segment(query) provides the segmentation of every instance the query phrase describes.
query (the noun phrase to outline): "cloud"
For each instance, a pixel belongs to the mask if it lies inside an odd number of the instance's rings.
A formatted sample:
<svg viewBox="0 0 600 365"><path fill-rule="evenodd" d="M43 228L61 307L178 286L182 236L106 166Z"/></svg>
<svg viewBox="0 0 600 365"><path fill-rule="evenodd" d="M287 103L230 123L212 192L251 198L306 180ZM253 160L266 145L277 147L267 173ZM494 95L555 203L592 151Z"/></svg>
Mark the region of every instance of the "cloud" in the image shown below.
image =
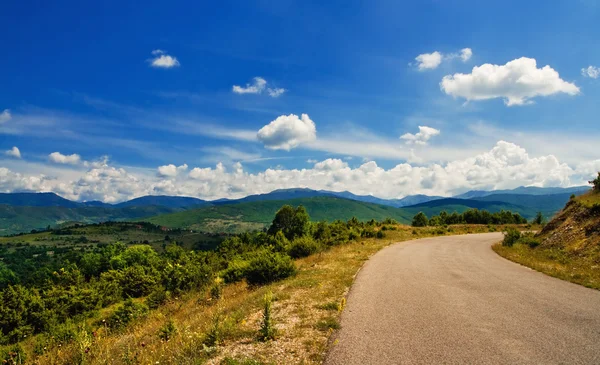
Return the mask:
<svg viewBox="0 0 600 365"><path fill-rule="evenodd" d="M7 122L12 119L12 117L9 109L4 109L2 113L0 113L0 124L6 123Z"/></svg>
<svg viewBox="0 0 600 365"><path fill-rule="evenodd" d="M286 90L282 88L268 88L267 90L270 97L276 98L282 95Z"/></svg>
<svg viewBox="0 0 600 365"><path fill-rule="evenodd" d="M440 134L440 130L433 128L425 126L419 126L419 132L415 134L407 133L401 136L401 139L405 140L405 143L410 145L413 144L422 145L426 145L430 138Z"/></svg>
<svg viewBox="0 0 600 365"><path fill-rule="evenodd" d="M242 87L235 84L232 88L232 92L239 94L259 94L263 92L266 86L267 82L264 78L260 77L255 77L252 84L246 84L246 87Z"/></svg>
<svg viewBox="0 0 600 365"><path fill-rule="evenodd" d="M581 71L582 75L585 77L596 79L600 77L600 68L591 65L586 68L582 68Z"/></svg>
<svg viewBox="0 0 600 365"><path fill-rule="evenodd" d="M473 53L471 48L463 48L460 53L456 53L444 54L438 51L435 51L431 53L426 53L418 55L415 59L418 63L417 64L419 71L423 71L436 69L442 62L446 61L450 61L456 58L460 58L464 62L466 62L472 57Z"/></svg>
<svg viewBox="0 0 600 365"><path fill-rule="evenodd" d="M158 169L158 175L164 177L173 177L177 176L180 172L184 172L188 169L188 165L184 164L179 166L175 166L174 164L168 164L170 165L159 166Z"/></svg>
<svg viewBox="0 0 600 365"><path fill-rule="evenodd" d="M341 159L330 158L314 164L312 168L298 169L270 168L252 173L245 170L240 162L227 166L219 162L215 167L194 167L188 174L180 173L175 176L157 176L156 172L139 169L129 171L124 168L109 165L107 160L101 161L84 172L65 168L65 176L50 177L42 174L30 174L13 171L6 167L0 167L0 191L51 191L73 200L101 200L107 202L116 202L144 195L168 195L191 196L207 199L228 198L237 198L252 194L266 193L276 189L303 187L319 190L348 191L361 195L370 194L384 198L396 198L411 194L450 195L474 189L508 189L520 186L564 186L584 185L596 175L600 165L600 159L584 161L572 166L560 161L553 155L532 156L520 145L499 140L490 150L444 164L431 164L420 167L403 162L387 169L380 166L374 161L367 161L354 169ZM20 161L17 166L27 165L26 161Z"/></svg>
<svg viewBox="0 0 600 365"><path fill-rule="evenodd" d="M19 159L21 158L21 154L19 148L15 146L13 146L12 149L5 151L5 155L7 155L7 156Z"/></svg>
<svg viewBox="0 0 600 365"><path fill-rule="evenodd" d="M258 131L257 136L258 140L262 142L268 149L283 150L290 150L304 143L310 142L316 140L316 128L315 123L311 120L307 114L302 114L300 119L297 115L291 114L287 116L283 115L263 127Z"/></svg>
<svg viewBox="0 0 600 365"><path fill-rule="evenodd" d="M248 84L244 87L236 85L232 86L232 91L237 94L262 94L266 90L269 96L276 98L280 96L288 90L281 88L267 88L267 82L264 78L260 77L253 77L253 84Z"/></svg>
<svg viewBox="0 0 600 365"><path fill-rule="evenodd" d="M177 58L168 54L165 51L158 49L152 51L152 53L155 57L150 60L152 67L159 68L165 68L167 69L180 66L180 64Z"/></svg>
<svg viewBox="0 0 600 365"><path fill-rule="evenodd" d="M423 71L437 68L441 64L442 60L442 54L436 50L435 52L427 54L428 53L418 55L415 59L418 63L418 67L419 71Z"/></svg>
<svg viewBox="0 0 600 365"><path fill-rule="evenodd" d="M465 62L469 60L472 56L473 53L471 49L469 48L465 48L461 50L460 57L463 62Z"/></svg>
<svg viewBox="0 0 600 365"><path fill-rule="evenodd" d="M81 163L81 158L78 154L64 155L59 152L54 152L48 155L50 161L56 163L60 164L64 164L77 165Z"/></svg>
<svg viewBox="0 0 600 365"><path fill-rule="evenodd" d="M443 78L440 84L441 90L447 94L456 97L461 97L469 101L485 100L497 98L504 98L506 106L523 105L531 103L530 99L539 96L547 96L562 93L577 95L580 91L576 85L562 80L557 72L548 65L537 69L536 59L523 57L509 62L503 65L484 64L473 68L470 74L457 73L453 75L448 75Z"/></svg>

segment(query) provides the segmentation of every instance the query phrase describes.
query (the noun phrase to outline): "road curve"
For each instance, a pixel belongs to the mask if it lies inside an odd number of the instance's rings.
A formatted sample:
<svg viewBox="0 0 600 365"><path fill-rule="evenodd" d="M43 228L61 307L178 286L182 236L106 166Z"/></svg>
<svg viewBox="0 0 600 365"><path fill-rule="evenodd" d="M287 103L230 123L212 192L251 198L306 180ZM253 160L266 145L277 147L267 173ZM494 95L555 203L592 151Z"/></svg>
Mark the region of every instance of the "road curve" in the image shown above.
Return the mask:
<svg viewBox="0 0 600 365"><path fill-rule="evenodd" d="M600 292L556 279L503 259L489 248L503 237L500 233L430 238L395 244L380 251L367 261L359 273L351 289L341 321L341 325L325 361L325 365L379 364L600 364Z"/></svg>

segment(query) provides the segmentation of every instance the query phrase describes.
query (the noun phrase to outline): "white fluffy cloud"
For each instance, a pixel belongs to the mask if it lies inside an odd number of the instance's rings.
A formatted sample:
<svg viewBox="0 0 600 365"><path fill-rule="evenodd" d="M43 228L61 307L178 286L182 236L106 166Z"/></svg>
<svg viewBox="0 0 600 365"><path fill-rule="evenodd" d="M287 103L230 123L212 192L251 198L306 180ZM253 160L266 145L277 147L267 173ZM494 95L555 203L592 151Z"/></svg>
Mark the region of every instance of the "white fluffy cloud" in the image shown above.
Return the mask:
<svg viewBox="0 0 600 365"><path fill-rule="evenodd" d="M420 71L423 71L436 68L441 64L442 60L442 53L436 51L432 53L427 53L418 55L415 59L418 63L417 66Z"/></svg>
<svg viewBox="0 0 600 365"><path fill-rule="evenodd" d="M181 66L177 58L168 54L165 51L158 49L152 51L152 53L155 57L150 60L152 67L161 68L171 68Z"/></svg>
<svg viewBox="0 0 600 365"><path fill-rule="evenodd" d="M7 122L12 119L12 117L9 109L4 109L2 113L0 113L0 124L6 123Z"/></svg>
<svg viewBox="0 0 600 365"><path fill-rule="evenodd" d="M538 96L547 96L560 93L575 95L579 94L580 90L575 84L562 80L557 72L548 65L538 69L536 59L523 57L509 62L503 65L484 64L473 68L470 74L459 73L445 76L440 83L441 90L450 95L464 98L468 101L484 100L496 98L503 98L507 106L531 104L531 99Z"/></svg>
<svg viewBox="0 0 600 365"><path fill-rule="evenodd" d="M264 78L260 77L254 77L252 84L247 83L245 87L237 85L232 86L232 91L237 94L262 94L266 90L269 96L276 98L282 95L286 90L282 88L267 88L267 82Z"/></svg>
<svg viewBox="0 0 600 365"><path fill-rule="evenodd" d="M78 154L64 155L62 153L58 152L54 152L48 155L50 161L56 163L61 164L65 164L76 165L81 163L81 158Z"/></svg>
<svg viewBox="0 0 600 365"><path fill-rule="evenodd" d="M473 53L471 48L464 48L460 50L460 53L456 53L444 54L438 51L435 51L431 53L426 53L418 55L415 59L418 63L417 64L419 71L423 71L435 69L444 61L450 61L456 58L460 58L464 62L466 62L472 57Z"/></svg>
<svg viewBox="0 0 600 365"><path fill-rule="evenodd" d="M464 62L468 61L472 56L473 52L472 52L471 48L465 48L461 50L460 55L461 60Z"/></svg>
<svg viewBox="0 0 600 365"><path fill-rule="evenodd" d="M291 114L287 116L282 115L258 131L257 136L258 140L262 142L268 149L283 150L290 150L304 143L310 142L316 140L316 128L315 123L311 120L307 114L302 114L300 119L297 115Z"/></svg>
<svg viewBox="0 0 600 365"><path fill-rule="evenodd" d="M181 173L174 177L140 172L133 173L121 168L110 166L106 160L96 163L90 168L68 178L59 176L52 178L45 175L34 175L12 171L5 167L0 167L0 191L53 191L67 198L77 200L101 200L107 202L115 202L151 194L193 196L206 199L237 198L251 194L265 193L277 189L301 187L339 191L347 190L357 194L371 194L384 198L396 198L411 194L448 195L475 189L506 189L521 186L568 186L585 184L595 176L600 168L600 160L582 162L574 167L561 162L553 155L533 157L523 148L513 143L500 141L490 150L471 157L443 164L432 164L425 166L415 166L404 162L386 170L372 160L353 168L340 159L328 159L314 164L310 169L295 169L271 168L254 173L246 172L240 162L228 167L220 163L212 168L194 168L187 174Z"/></svg>
<svg viewBox="0 0 600 365"><path fill-rule="evenodd" d="M585 77L596 79L600 77L600 68L591 65L586 68L582 68L581 71L582 75Z"/></svg>
<svg viewBox="0 0 600 365"><path fill-rule="evenodd" d="M7 155L7 156L19 159L21 158L21 153L18 147L14 146L13 145L12 149L5 151L5 155Z"/></svg>
<svg viewBox="0 0 600 365"><path fill-rule="evenodd" d="M440 130L426 126L419 126L419 132L415 134L407 133L399 137L404 140L408 144L426 145L427 143L432 137L440 134Z"/></svg>
<svg viewBox="0 0 600 365"><path fill-rule="evenodd" d="M174 164L168 164L170 165L159 166L158 169L158 174L159 176L168 177L173 177L177 176L180 172L184 172L188 169L188 165L184 164L179 166L175 166Z"/></svg>

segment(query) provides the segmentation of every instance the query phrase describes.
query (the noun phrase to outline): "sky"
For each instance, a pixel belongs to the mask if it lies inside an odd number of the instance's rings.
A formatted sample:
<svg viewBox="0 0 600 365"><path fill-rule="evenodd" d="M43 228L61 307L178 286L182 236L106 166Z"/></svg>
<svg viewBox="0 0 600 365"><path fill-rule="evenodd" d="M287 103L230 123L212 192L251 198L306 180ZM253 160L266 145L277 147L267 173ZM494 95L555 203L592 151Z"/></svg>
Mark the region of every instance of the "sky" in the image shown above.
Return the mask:
<svg viewBox="0 0 600 365"><path fill-rule="evenodd" d="M497 2L459 0L379 1L227 1L215 2L43 1L9 0L2 2L0 18L0 192L50 191L72 200L117 202L145 195L182 195L206 199L233 198L285 188L304 187L396 198L414 194L451 195L474 189L504 189L522 186L583 186L600 170L598 101L600 97L600 2L592 0L507 1Z"/></svg>

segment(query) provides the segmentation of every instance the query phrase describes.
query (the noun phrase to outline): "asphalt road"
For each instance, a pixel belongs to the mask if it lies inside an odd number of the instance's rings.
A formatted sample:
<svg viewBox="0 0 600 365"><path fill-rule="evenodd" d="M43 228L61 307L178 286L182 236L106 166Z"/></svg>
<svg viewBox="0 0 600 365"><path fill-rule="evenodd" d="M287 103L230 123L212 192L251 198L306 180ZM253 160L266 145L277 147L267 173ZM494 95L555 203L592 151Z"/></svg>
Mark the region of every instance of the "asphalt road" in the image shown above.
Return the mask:
<svg viewBox="0 0 600 365"><path fill-rule="evenodd" d="M325 362L326 365L378 364L600 364L600 292L556 279L503 259L489 248L503 237L500 233L484 234L431 238L395 244L380 251L369 260L360 271L351 289L338 333Z"/></svg>

